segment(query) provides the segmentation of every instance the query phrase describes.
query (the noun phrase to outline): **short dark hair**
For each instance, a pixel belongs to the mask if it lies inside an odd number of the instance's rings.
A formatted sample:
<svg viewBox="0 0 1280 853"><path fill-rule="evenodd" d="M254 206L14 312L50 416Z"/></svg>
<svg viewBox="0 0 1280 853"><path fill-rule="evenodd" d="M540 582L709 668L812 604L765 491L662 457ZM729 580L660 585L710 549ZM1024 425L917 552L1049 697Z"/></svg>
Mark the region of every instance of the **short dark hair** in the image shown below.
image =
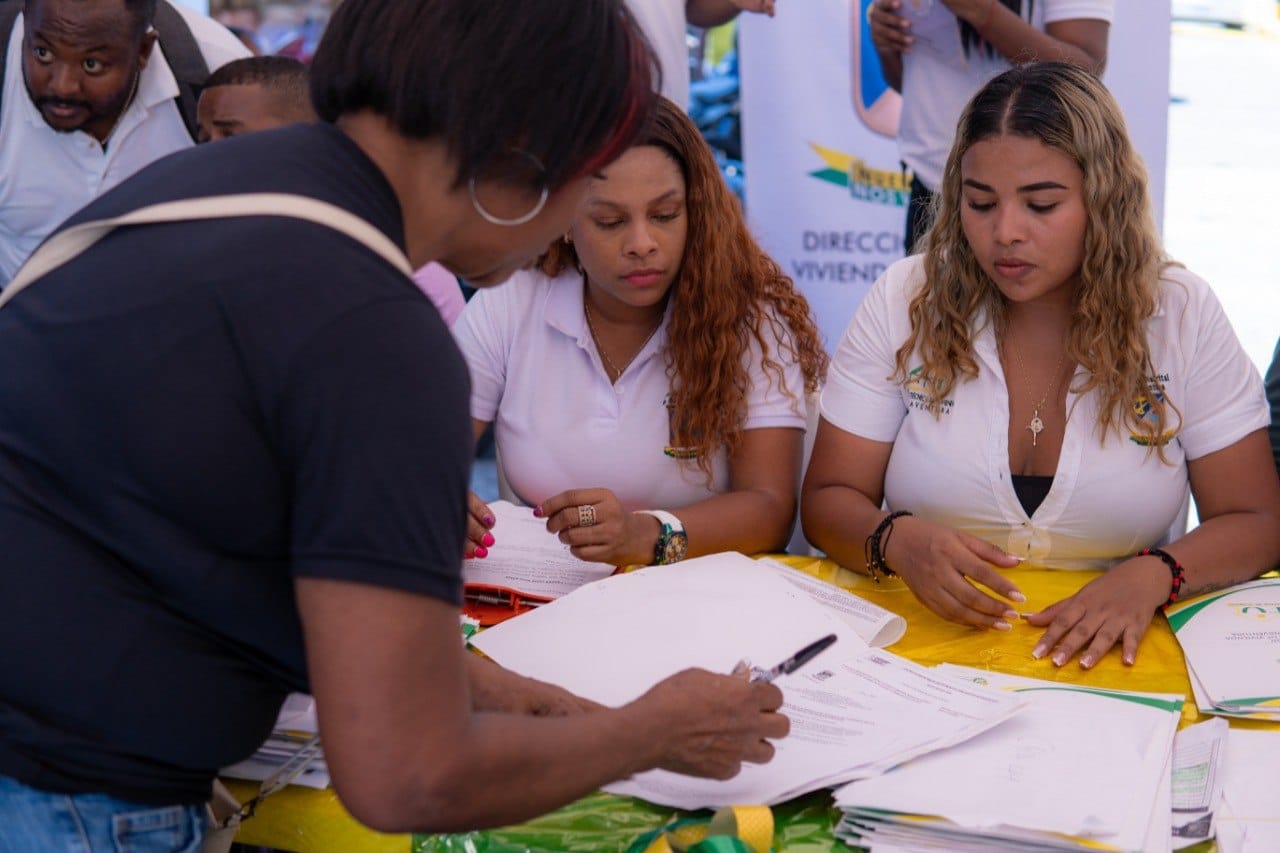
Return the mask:
<svg viewBox="0 0 1280 853"><path fill-rule="evenodd" d="M146 32L153 24L159 0L123 0L124 8L134 19L137 34L140 35ZM23 9L26 14L32 5L37 0L23 0Z"/></svg>
<svg viewBox="0 0 1280 853"><path fill-rule="evenodd" d="M306 65L295 58L275 55L265 55L237 59L223 65L211 73L204 85L204 89L232 85L260 85L292 101L297 101L309 108L309 73Z"/></svg>
<svg viewBox="0 0 1280 853"><path fill-rule="evenodd" d="M458 185L506 159L516 146L538 157L547 171L541 179L551 189L599 168L622 153L642 131L655 103L654 85L659 73L650 46L620 0L344 0L330 21L311 65L311 92L317 114L328 123L345 114L368 110L387 117L399 132L410 138L440 137L458 165Z"/></svg>

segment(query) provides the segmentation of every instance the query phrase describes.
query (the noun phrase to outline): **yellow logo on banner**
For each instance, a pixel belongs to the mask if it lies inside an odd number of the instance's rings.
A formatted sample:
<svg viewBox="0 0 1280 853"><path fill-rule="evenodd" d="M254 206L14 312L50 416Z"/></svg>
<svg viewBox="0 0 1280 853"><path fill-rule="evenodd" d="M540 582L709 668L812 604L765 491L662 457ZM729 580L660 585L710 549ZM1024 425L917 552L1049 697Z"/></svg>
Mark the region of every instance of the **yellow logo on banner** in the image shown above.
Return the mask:
<svg viewBox="0 0 1280 853"><path fill-rule="evenodd" d="M911 173L900 170L889 170L872 168L863 160L855 156L820 146L811 142L810 146L825 164L825 168L810 173L811 177L840 186L848 187L851 196L860 200L889 206L906 207L910 194Z"/></svg>

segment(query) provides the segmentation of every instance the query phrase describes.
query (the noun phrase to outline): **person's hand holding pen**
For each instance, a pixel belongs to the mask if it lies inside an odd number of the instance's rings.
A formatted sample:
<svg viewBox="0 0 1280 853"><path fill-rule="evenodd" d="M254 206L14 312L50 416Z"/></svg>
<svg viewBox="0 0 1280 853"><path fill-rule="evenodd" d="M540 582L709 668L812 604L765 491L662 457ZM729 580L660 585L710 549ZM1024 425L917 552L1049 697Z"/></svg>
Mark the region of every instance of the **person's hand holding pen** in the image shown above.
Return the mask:
<svg viewBox="0 0 1280 853"><path fill-rule="evenodd" d="M768 670L752 666L748 660L739 661L732 674L737 675L748 674L750 682L771 683L778 677L789 674L797 670L837 641L837 634L829 634L806 646L790 657Z"/></svg>
<svg viewBox="0 0 1280 853"><path fill-rule="evenodd" d="M773 758L775 747L768 741L785 737L790 731L790 720L779 712L783 699L781 691L774 685L737 676L713 673L698 669L689 669L676 674L659 683L634 702L620 709L628 731L642 733L641 738L657 751L645 765L687 775L724 780L737 775L744 763L765 764Z"/></svg>

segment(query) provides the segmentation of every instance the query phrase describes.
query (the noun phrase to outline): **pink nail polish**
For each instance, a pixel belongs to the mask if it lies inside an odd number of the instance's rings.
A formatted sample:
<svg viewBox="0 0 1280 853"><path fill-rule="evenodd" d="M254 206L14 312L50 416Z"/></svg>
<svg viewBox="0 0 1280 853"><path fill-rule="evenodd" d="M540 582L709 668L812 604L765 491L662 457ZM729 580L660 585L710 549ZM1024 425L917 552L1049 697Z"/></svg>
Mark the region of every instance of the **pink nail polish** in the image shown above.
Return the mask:
<svg viewBox="0 0 1280 853"><path fill-rule="evenodd" d="M487 557L487 548L480 546L475 549L475 556L478 558L482 558Z"/></svg>
<svg viewBox="0 0 1280 853"><path fill-rule="evenodd" d="M534 516L539 518L543 517L542 507L538 506L533 509Z"/></svg>
<svg viewBox="0 0 1280 853"><path fill-rule="evenodd" d="M495 522L495 518L491 515L485 515L482 520L485 526L492 526Z"/></svg>
<svg viewBox="0 0 1280 853"><path fill-rule="evenodd" d="M475 553L473 549L468 549L464 555L464 559L472 559L475 557Z"/></svg>
<svg viewBox="0 0 1280 853"><path fill-rule="evenodd" d="M483 546L492 546L495 540L492 534L486 532L483 536L481 541Z"/></svg>

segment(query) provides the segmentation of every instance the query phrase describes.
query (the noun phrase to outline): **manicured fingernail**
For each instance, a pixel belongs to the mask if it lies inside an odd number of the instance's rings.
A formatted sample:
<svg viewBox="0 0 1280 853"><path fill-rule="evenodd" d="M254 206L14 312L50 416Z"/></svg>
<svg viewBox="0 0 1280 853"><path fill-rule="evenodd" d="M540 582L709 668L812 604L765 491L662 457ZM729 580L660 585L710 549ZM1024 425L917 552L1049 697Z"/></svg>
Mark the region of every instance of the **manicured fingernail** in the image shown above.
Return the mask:
<svg viewBox="0 0 1280 853"><path fill-rule="evenodd" d="M997 630L1004 631L1012 631L1012 626L1008 622L1002 621L998 621L993 623L992 627Z"/></svg>
<svg viewBox="0 0 1280 853"><path fill-rule="evenodd" d="M1060 667L1065 664L1066 660L1066 655L1062 653L1058 653L1053 656L1052 660L1055 665L1056 666Z"/></svg>
<svg viewBox="0 0 1280 853"><path fill-rule="evenodd" d="M1023 612L1018 613L1019 618L1026 620L1038 614L1034 613L1036 612L1027 611Z"/></svg>
<svg viewBox="0 0 1280 853"><path fill-rule="evenodd" d="M1025 595L1019 591L1015 590L1010 592L1007 597L1011 600L1020 603L1025 603L1027 600Z"/></svg>
<svg viewBox="0 0 1280 853"><path fill-rule="evenodd" d="M543 517L543 512L541 506L536 506L533 510L534 516L539 518Z"/></svg>
<svg viewBox="0 0 1280 853"><path fill-rule="evenodd" d="M487 548L480 546L475 549L475 556L478 558L483 558L487 557Z"/></svg>
<svg viewBox="0 0 1280 853"><path fill-rule="evenodd" d="M475 554L474 549L468 549L465 554L465 559L470 559L474 558Z"/></svg>
<svg viewBox="0 0 1280 853"><path fill-rule="evenodd" d="M486 532L483 536L481 541L483 546L491 546L494 544L495 540L492 534Z"/></svg>
<svg viewBox="0 0 1280 853"><path fill-rule="evenodd" d="M1025 557L1013 555L1007 555L1019 563L1025 562L1027 558Z"/></svg>
<svg viewBox="0 0 1280 853"><path fill-rule="evenodd" d="M1125 653L1122 658L1124 664L1132 666L1135 662L1135 656L1131 653Z"/></svg>
<svg viewBox="0 0 1280 853"><path fill-rule="evenodd" d="M1093 666L1095 659L1090 655L1085 655L1080 659L1080 663L1081 667L1087 669Z"/></svg>
<svg viewBox="0 0 1280 853"><path fill-rule="evenodd" d="M1019 617L1019 613L1011 609L1005 611L1002 615L1003 619L1010 622L1017 621Z"/></svg>
<svg viewBox="0 0 1280 853"><path fill-rule="evenodd" d="M482 519L484 526L492 526L495 522L495 518L491 515L486 514Z"/></svg>
<svg viewBox="0 0 1280 853"><path fill-rule="evenodd" d="M1032 655L1033 659L1039 660L1044 656L1047 650L1043 644L1039 644L1033 650Z"/></svg>

